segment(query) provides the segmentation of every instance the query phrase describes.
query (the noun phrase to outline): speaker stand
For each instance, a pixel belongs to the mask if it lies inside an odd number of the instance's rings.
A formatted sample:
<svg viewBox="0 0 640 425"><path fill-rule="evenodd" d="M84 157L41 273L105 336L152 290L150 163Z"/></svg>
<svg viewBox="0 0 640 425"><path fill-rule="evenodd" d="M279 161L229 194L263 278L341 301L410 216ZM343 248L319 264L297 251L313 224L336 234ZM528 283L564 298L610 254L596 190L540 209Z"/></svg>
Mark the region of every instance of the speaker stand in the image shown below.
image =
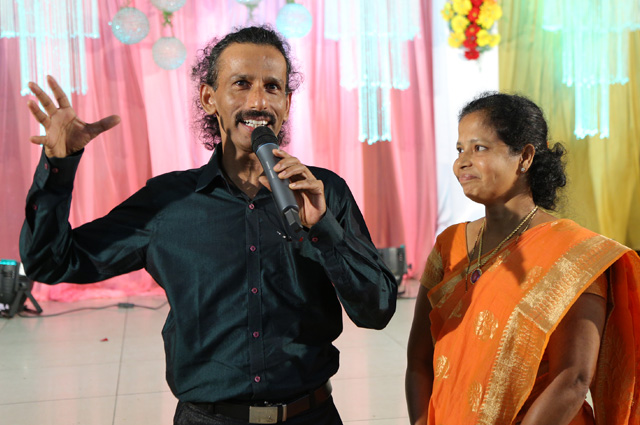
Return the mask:
<svg viewBox="0 0 640 425"><path fill-rule="evenodd" d="M28 298L36 309L35 313L40 315L43 311L41 307L32 295L30 286L28 282L20 282L19 287L13 302L9 309L8 316L10 318L14 316L18 313L22 311L27 309L24 305L25 298Z"/></svg>

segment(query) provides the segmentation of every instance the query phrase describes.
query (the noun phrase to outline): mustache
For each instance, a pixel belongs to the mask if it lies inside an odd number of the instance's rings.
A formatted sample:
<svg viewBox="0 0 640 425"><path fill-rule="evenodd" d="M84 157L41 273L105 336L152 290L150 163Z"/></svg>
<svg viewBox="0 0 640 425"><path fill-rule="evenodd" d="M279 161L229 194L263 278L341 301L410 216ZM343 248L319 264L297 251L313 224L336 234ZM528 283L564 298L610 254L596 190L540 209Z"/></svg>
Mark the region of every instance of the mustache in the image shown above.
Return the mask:
<svg viewBox="0 0 640 425"><path fill-rule="evenodd" d="M262 120L267 121L271 125L275 124L276 118L273 114L267 111L261 111L249 110L247 111L240 111L236 116L236 124L246 120Z"/></svg>

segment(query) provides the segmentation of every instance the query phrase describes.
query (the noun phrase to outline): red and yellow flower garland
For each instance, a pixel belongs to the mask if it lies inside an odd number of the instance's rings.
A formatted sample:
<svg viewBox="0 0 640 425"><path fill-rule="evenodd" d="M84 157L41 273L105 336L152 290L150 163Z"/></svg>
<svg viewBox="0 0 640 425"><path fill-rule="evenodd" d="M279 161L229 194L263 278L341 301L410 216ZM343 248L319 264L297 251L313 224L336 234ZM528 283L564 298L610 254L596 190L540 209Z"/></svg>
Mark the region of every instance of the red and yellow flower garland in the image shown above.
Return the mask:
<svg viewBox="0 0 640 425"><path fill-rule="evenodd" d="M457 48L463 48L465 56L468 60L477 60L480 54L499 44L500 40L500 34L490 32L496 22L502 15L502 10L495 0L447 0L441 14L448 23L451 31L448 41L450 46Z"/></svg>

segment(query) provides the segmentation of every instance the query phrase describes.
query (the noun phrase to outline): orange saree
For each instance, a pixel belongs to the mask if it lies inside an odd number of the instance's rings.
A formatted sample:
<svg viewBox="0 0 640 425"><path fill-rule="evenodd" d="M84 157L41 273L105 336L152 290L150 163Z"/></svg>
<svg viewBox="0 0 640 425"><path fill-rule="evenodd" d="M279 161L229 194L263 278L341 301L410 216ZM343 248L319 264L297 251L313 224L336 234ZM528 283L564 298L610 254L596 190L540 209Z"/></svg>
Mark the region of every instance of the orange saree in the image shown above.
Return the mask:
<svg viewBox="0 0 640 425"><path fill-rule="evenodd" d="M457 424L511 425L522 419L518 415L529 398L534 398L544 389L539 370L550 336L574 302L603 272L607 278L607 315L594 382L591 391L594 403L596 425L640 424L640 293L640 258L627 247L582 228L572 221L562 219L533 227L505 246L491 259L479 280L474 284L466 281L468 263L465 223L450 227L439 236L424 273L422 283L429 291L428 295L431 305L431 335L434 341L434 380L429 409L429 425ZM585 407L572 424L593 423L589 406Z"/></svg>

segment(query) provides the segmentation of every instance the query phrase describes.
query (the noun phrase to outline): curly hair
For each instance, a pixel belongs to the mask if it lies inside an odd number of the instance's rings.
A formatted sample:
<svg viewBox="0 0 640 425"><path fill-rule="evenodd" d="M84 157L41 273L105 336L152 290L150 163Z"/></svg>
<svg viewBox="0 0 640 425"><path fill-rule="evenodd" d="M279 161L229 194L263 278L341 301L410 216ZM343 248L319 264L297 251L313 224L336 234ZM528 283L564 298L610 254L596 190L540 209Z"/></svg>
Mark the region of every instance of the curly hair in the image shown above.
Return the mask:
<svg viewBox="0 0 640 425"><path fill-rule="evenodd" d="M210 86L216 91L218 87L219 59L223 51L232 44L236 43L243 44L269 45L275 47L283 56L286 63L287 77L285 93L292 93L298 88L302 81L302 74L295 69L290 56L291 48L287 41L268 25L240 28L220 39L213 38L203 50L198 51L197 60L191 71L191 77L196 87L193 104L195 111L194 127L198 130L203 143L207 149L213 150L216 144L221 141L221 134L217 118L206 113L201 104L199 90L202 83ZM282 147L288 143L289 127L288 122L283 124L278 136L279 143Z"/></svg>
<svg viewBox="0 0 640 425"><path fill-rule="evenodd" d="M548 142L548 127L542 111L535 103L523 96L492 92L482 94L463 107L458 118L460 122L466 115L480 110L484 113L485 123L495 130L500 140L507 144L514 155L520 153L527 144L533 145L535 149L534 159L527 173L527 180L532 193L534 204L549 210L555 210L557 202L557 191L566 185L565 165L563 157L567 151L560 143L556 143L550 148Z"/></svg>

